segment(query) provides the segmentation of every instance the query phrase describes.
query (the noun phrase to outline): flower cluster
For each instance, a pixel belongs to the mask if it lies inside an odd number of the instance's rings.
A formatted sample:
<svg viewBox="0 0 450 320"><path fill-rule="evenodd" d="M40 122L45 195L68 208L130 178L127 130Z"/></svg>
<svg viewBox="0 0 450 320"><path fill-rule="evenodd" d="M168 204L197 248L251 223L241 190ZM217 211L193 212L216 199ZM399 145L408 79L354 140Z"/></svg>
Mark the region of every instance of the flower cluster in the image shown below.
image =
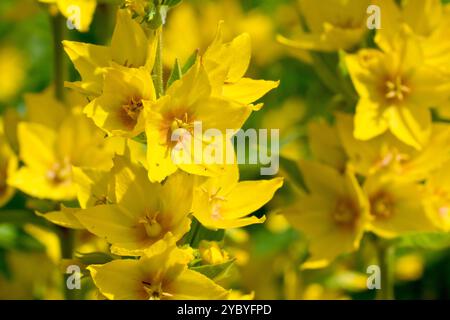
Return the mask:
<svg viewBox="0 0 450 320"><path fill-rule="evenodd" d="M391 239L414 233L449 232L449 184L446 179L450 158L450 126L442 120L447 111L450 94L450 76L447 66L450 55L447 49L450 43L444 34L450 17L448 7L439 1L407 1L400 6L394 0L365 1L330 1L331 6L319 8L313 1L303 0L300 5L308 31L300 34L295 40L280 38L281 42L302 50L311 50L316 62L324 57L323 52L334 52L340 50L341 66L341 82L351 81L358 98L355 105L337 107L333 112L332 122L314 121L308 125L309 143L312 159L298 162L307 191L296 204L284 211L293 226L305 232L310 241L310 256L304 267L314 267L327 265L341 254L357 250L365 233L370 232L382 238ZM371 34L366 27L366 9L371 3L380 6L382 28ZM350 96L343 85L338 83L338 94Z"/></svg>
<svg viewBox="0 0 450 320"><path fill-rule="evenodd" d="M240 129L252 112L261 109L262 105L253 103L278 86L278 82L245 78L251 55L250 36L242 34L228 43L224 42L220 24L215 40L202 55L196 54L181 68L178 61L169 82L163 83L162 75L155 72L161 62L160 52L162 27L154 28L131 9L129 4L118 11L116 24L110 45L106 46L70 41L63 41L64 49L81 76L81 81L66 83L69 89L63 100L56 99L54 87L41 94L31 94L26 97L28 119L17 124L17 139L23 166L17 169L17 160L5 144L2 148L1 174L7 176L8 185L1 186L2 203L10 197L13 187L35 198L48 199L62 203L61 210L38 214L59 226L87 231L107 241L114 260L102 265L92 262L85 266L102 296L111 299L212 299L227 298L228 292L196 268L207 265L222 265L233 260L226 253L218 259L215 254L220 249L216 242L204 243L197 233L200 228L211 234L224 234L217 230L236 228L264 222L264 217L249 216L268 202L282 185L282 179L239 182L239 171L237 165L193 161L189 164L177 164L176 143L171 138L177 129L185 129L188 135L193 134L193 122L200 121L204 127L220 130ZM189 137L179 136L181 143ZM44 104L48 111L41 112Z"/></svg>

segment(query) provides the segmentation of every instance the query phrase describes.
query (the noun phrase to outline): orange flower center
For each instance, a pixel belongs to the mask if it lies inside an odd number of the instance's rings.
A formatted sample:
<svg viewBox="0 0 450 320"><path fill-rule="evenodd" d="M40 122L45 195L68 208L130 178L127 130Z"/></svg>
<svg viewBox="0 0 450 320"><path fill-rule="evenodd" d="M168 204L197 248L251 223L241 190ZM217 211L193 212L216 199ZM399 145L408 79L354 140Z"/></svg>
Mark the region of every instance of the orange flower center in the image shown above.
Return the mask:
<svg viewBox="0 0 450 320"><path fill-rule="evenodd" d="M378 192L378 193L371 197L370 196L370 200L371 214L376 217L383 218L387 218L391 216L393 214L394 210L395 203L392 197L392 196L387 193L383 192Z"/></svg>
<svg viewBox="0 0 450 320"><path fill-rule="evenodd" d="M161 234L163 230L159 220L158 221L159 212L158 212L151 214L147 214L145 218L142 219L138 222L144 225L145 231L148 237L153 238L158 238Z"/></svg>
<svg viewBox="0 0 450 320"><path fill-rule="evenodd" d="M337 201L334 209L332 214L335 222L340 225L349 226L353 226L359 214L357 207L353 201L347 198L342 198Z"/></svg>
<svg viewBox="0 0 450 320"><path fill-rule="evenodd" d="M148 300L159 300L163 299L167 297L172 297L172 294L167 293L163 291L162 285L160 282L156 283L154 283L147 281L142 281L142 283L144 290L148 296Z"/></svg>
<svg viewBox="0 0 450 320"><path fill-rule="evenodd" d="M70 182L71 180L71 165L70 160L66 159L61 162L54 163L51 168L47 171L46 176L47 179L52 183L57 185Z"/></svg>
<svg viewBox="0 0 450 320"><path fill-rule="evenodd" d="M392 79L387 80L385 83L385 96L388 101L400 102L404 101L411 91L410 87L408 85L406 80L400 76L397 76Z"/></svg>
<svg viewBox="0 0 450 320"><path fill-rule="evenodd" d="M143 108L143 104L141 98L132 97L129 101L128 103L124 104L120 110L120 116L122 120L126 127L130 128L128 129L133 129L136 125L141 112Z"/></svg>

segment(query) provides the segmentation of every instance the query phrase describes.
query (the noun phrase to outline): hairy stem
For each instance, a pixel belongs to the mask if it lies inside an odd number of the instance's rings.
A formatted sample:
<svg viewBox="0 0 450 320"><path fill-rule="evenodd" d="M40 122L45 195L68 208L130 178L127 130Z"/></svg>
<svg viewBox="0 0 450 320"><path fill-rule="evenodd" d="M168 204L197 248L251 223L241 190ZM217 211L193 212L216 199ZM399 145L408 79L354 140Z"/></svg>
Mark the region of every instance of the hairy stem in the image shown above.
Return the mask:
<svg viewBox="0 0 450 320"><path fill-rule="evenodd" d="M54 47L53 49L54 53L54 85L55 95L58 100L63 101L64 99L64 81L66 74L66 65L64 57L64 52L62 42L65 32L65 20L63 16L59 13L52 17L52 23Z"/></svg>
<svg viewBox="0 0 450 320"><path fill-rule="evenodd" d="M154 70L153 69L153 74L157 96L158 98L164 95L164 90L163 67L163 28L161 25L160 31L159 29L157 33L158 39L158 45L156 54Z"/></svg>
<svg viewBox="0 0 450 320"><path fill-rule="evenodd" d="M64 81L67 69L64 57L64 52L62 43L65 33L65 18L59 13L52 17L52 23L54 47L54 84L55 96L59 101L64 102ZM75 234L73 230L61 227L59 230L60 250L62 259L72 259L73 257ZM67 280L67 275L63 274L63 281L64 295L66 300L71 300L75 299L76 294L75 290L69 290L66 282Z"/></svg>
<svg viewBox="0 0 450 320"><path fill-rule="evenodd" d="M378 244L378 256L381 275L381 288L377 295L377 299L382 300L395 300L394 291L394 275L393 271L394 263L394 247L388 243L380 239L379 238Z"/></svg>

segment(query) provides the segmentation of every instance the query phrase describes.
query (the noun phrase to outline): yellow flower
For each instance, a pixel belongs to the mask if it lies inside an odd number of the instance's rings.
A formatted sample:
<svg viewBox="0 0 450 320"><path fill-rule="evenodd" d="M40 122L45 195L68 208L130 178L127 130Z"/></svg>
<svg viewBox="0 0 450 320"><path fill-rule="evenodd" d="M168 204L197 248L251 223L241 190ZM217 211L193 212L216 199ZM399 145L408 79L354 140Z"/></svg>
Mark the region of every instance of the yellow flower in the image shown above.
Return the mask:
<svg viewBox="0 0 450 320"><path fill-rule="evenodd" d="M21 168L13 175L8 180L11 185L34 197L56 200L70 200L76 198L76 190L72 174L72 166L108 169L112 166L112 157L114 150L108 146L107 140L104 139L104 134L87 118L78 112L77 108L70 109L67 105L66 115L61 119L52 114L53 110L58 113L57 108L49 110L46 114L49 119L60 119L59 127L50 120L46 126L43 122L21 122L18 127L18 137L20 148L20 157L26 166ZM36 99L42 102L44 106L53 106L57 104L52 97L44 95L45 99Z"/></svg>
<svg viewBox="0 0 450 320"><path fill-rule="evenodd" d="M97 4L97 0L39 0L40 2L47 3L56 4L61 14L72 21L75 28L82 32L87 32L92 21Z"/></svg>
<svg viewBox="0 0 450 320"><path fill-rule="evenodd" d="M346 167L347 157L341 143L336 127L329 124L323 120L324 121L316 121L308 123L308 129L309 145L314 159L322 163L330 166L336 169L340 172L344 172Z"/></svg>
<svg viewBox="0 0 450 320"><path fill-rule="evenodd" d="M78 203L81 208L72 208L61 205L61 209L58 211L49 212L44 214L36 213L53 223L67 228L80 229L85 229L78 219L76 213L83 209L101 205L115 203L114 182L113 177L109 171L95 169L72 167L73 182L76 188ZM115 167L111 170L114 171Z"/></svg>
<svg viewBox="0 0 450 320"><path fill-rule="evenodd" d="M160 182L180 168L182 170L193 174L211 176L219 174L223 167L218 164L209 164L197 158L203 155L185 150L188 145L195 143L195 138L202 144L204 143L203 136L194 136L194 129L195 123L201 123L203 131L210 129L217 129L225 136L226 129L234 130L240 129L252 111L250 107L217 97L212 96L211 86L206 72L199 59L194 66L179 80L172 84L164 96L146 109L146 131L148 147L147 157L150 180ZM179 137L177 141L171 140L182 128L186 134ZM190 157L192 161L177 161L173 160L186 158ZM181 144L185 147L176 149Z"/></svg>
<svg viewBox="0 0 450 320"><path fill-rule="evenodd" d="M425 194L419 184L413 182L401 181L389 176L381 175L369 176L365 182L363 188L369 199L370 205L370 212L371 218L367 228L379 236L388 238L411 232L432 231L435 229L426 213L424 204Z"/></svg>
<svg viewBox="0 0 450 320"><path fill-rule="evenodd" d="M422 54L416 42L411 39L405 39L397 50L384 53L374 49L361 50L358 54L346 56L347 65L352 79L360 98L356 111L354 137L361 140L369 140L389 130L399 139L405 143L417 149L421 149L427 142L430 134L431 120L430 107L438 106L446 100L449 94L449 86L446 78L436 70L424 65Z"/></svg>
<svg viewBox="0 0 450 320"><path fill-rule="evenodd" d="M341 254L355 251L358 247L368 220L368 202L350 169L343 175L333 168L317 163L305 161L299 163L309 193L301 197L298 202L291 207L282 211L286 216L293 227L303 232L309 240L310 256L304 267L323 267L332 261Z"/></svg>
<svg viewBox="0 0 450 320"><path fill-rule="evenodd" d="M203 264L210 265L221 264L227 262L229 259L227 252L220 248L219 243L212 241L208 241L202 240L199 245L199 251Z"/></svg>
<svg viewBox="0 0 450 320"><path fill-rule="evenodd" d="M237 102L248 105L258 100L271 90L278 87L279 83L274 81L256 80L244 77L249 65L251 57L251 40L249 34L245 33L235 38L229 43L223 43L222 21L221 22L215 39L206 51L202 59L205 69L209 76L213 92L213 94L224 97ZM259 110L261 105L254 107Z"/></svg>
<svg viewBox="0 0 450 320"><path fill-rule="evenodd" d="M2 46L0 49L0 70L3 70L0 74L0 87L2 88L0 91L0 102L9 102L10 99L15 98L17 94L22 87L24 83L26 72L24 65L25 61L20 51L13 47L6 46Z"/></svg>
<svg viewBox="0 0 450 320"><path fill-rule="evenodd" d="M450 5L444 4L439 0L415 0L403 1L399 7L393 0L374 0L374 4L379 5L382 13L381 18L382 28L377 31L375 42L385 51L396 50L397 42L403 37L410 35L414 36L419 42L423 51L424 61L428 64L448 73L450 70L448 67L450 60L449 47L450 49L450 42L447 36L447 32L450 25Z"/></svg>
<svg viewBox="0 0 450 320"><path fill-rule="evenodd" d="M226 171L222 175L208 179L197 186L194 191L193 214L205 227L213 229L223 229L236 228L258 223L263 223L266 217L258 218L254 216L246 217L250 214L256 211L272 199L276 191L283 185L283 178L277 178L270 180L246 181L239 182L239 172L237 166L227 166Z"/></svg>
<svg viewBox="0 0 450 320"><path fill-rule="evenodd" d="M64 49L76 68L80 75L82 80L81 82L67 83L65 84L86 94L97 96L101 94L103 86L103 79L106 67L110 67L112 62L130 68L135 68L144 67L149 73L153 68L157 45L154 35L147 35L144 30L137 22L133 20L130 14L127 10L118 10L117 15L117 21L112 38L110 46L103 46L71 41L63 41Z"/></svg>
<svg viewBox="0 0 450 320"><path fill-rule="evenodd" d="M192 250L173 247L166 248L162 245L162 249L155 250L137 260L116 260L103 265L92 265L88 267L95 284L103 295L109 299L126 300L177 300L224 299L229 295L227 291L202 274L188 269L187 265L193 259Z"/></svg>
<svg viewBox="0 0 450 320"><path fill-rule="evenodd" d="M125 155L129 151L133 149L131 146L135 144L130 140L126 141L120 138L109 138L108 142L112 151L114 151L118 158L113 159L114 165L111 170L106 170L94 168L86 168L72 167L73 182L77 192L77 197L79 208L66 207L62 204L59 211L48 212L44 214L36 213L53 223L67 228L80 229L85 229L78 219L76 215L80 210L100 205L117 203L114 190L115 182L114 176L118 169L120 171L123 165L120 157ZM130 160L134 163L139 163L134 155L130 155Z"/></svg>
<svg viewBox="0 0 450 320"><path fill-rule="evenodd" d="M438 228L445 231L450 231L450 179L448 167L449 163L447 162L442 168L434 172L428 179L426 183L425 188L427 195L425 202L426 209L429 216L436 226Z"/></svg>
<svg viewBox="0 0 450 320"><path fill-rule="evenodd" d="M8 178L16 172L18 165L18 160L15 154L11 149L3 132L3 122L0 117L0 208L4 205L11 199L14 194L14 189L10 186L7 183Z"/></svg>
<svg viewBox="0 0 450 320"><path fill-rule="evenodd" d="M260 128L273 129L279 129L280 135L280 156L292 160L296 161L302 158L305 154L305 144L302 138L299 124L305 118L306 107L303 101L296 98L292 98L283 103L280 107L267 109L264 112Z"/></svg>
<svg viewBox="0 0 450 320"><path fill-rule="evenodd" d="M146 170L122 158L115 158L116 167L114 171L115 191L116 204L105 204L87 208L75 213L76 218L92 233L105 239L112 244L111 251L121 255L140 255L154 245L157 246L166 241L179 241L183 235L189 231L191 221L189 217L192 204L192 179L187 175L183 173L176 174L169 178L162 186L157 183L152 183L148 180Z"/></svg>
<svg viewBox="0 0 450 320"><path fill-rule="evenodd" d="M104 80L103 91L101 95L90 102L86 107L84 111L90 119L91 117L96 125L104 130L109 134L122 136L133 137L144 131L145 122L144 119L144 109L145 105L144 101L155 101L156 95L151 76L147 69L143 67L138 69L134 68L127 68L117 65L105 71Z"/></svg>
<svg viewBox="0 0 450 320"><path fill-rule="evenodd" d="M280 36L278 40L287 45L299 49L330 52L335 51L352 49L361 41L367 30L366 24L367 16L366 11L371 1L369 0L328 0L325 5L313 0L299 0L299 8L304 20L307 30L297 36L295 40L289 40Z"/></svg>
<svg viewBox="0 0 450 320"><path fill-rule="evenodd" d="M426 146L420 151L403 143L396 138L389 132L383 134L369 141L363 141L355 139L353 135L354 130L353 119L351 115L346 115L339 113L337 117L336 125L342 145L352 165L359 174L366 176L382 172L397 176L398 179L413 181L421 181L427 178L429 174L442 166L446 162L450 160L450 126L442 124L433 124L431 128L431 133L430 138Z"/></svg>
<svg viewBox="0 0 450 320"><path fill-rule="evenodd" d="M192 2L184 1L179 5L171 10L171 13L164 30L164 39L165 44L164 49L164 62L167 67L172 67L174 60L178 59L183 62L187 60L194 50L198 49L202 52L206 49L214 38L218 20L222 20L226 22L223 30L226 38L230 38L244 32L248 32L251 38L252 54L257 65L266 65L272 62L282 54L282 49L272 43L275 37L277 25L275 21L268 15L256 8L246 12L243 11L241 3L236 0L226 0L224 1L206 1L198 2L198 5ZM183 34L183 41L179 41L180 32Z"/></svg>
<svg viewBox="0 0 450 320"><path fill-rule="evenodd" d="M395 266L395 276L397 280L404 281L414 281L419 280L422 276L424 272L425 263L424 259L421 254L417 253L411 253L402 256L396 259Z"/></svg>

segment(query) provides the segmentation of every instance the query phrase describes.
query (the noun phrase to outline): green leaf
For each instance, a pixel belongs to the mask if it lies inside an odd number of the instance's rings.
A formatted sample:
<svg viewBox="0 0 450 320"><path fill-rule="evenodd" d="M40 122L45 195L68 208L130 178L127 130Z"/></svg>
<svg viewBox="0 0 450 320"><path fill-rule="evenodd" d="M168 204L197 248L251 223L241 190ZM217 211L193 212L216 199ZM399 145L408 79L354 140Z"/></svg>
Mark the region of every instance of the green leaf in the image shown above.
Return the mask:
<svg viewBox="0 0 450 320"><path fill-rule="evenodd" d="M190 68L194 65L196 61L198 56L199 51L198 49L193 52L193 53L187 60L183 66L182 69L182 74L184 74L188 72Z"/></svg>
<svg viewBox="0 0 450 320"><path fill-rule="evenodd" d="M164 0L163 3L163 4L168 6L169 7L173 7L179 4L182 0Z"/></svg>
<svg viewBox="0 0 450 320"><path fill-rule="evenodd" d="M21 226L28 223L43 227L50 229L54 229L54 226L43 218L37 216L34 212L26 210L2 210L0 213L0 224L5 223L17 226Z"/></svg>
<svg viewBox="0 0 450 320"><path fill-rule="evenodd" d="M230 260L221 264L212 265L208 265L193 267L191 269L204 275L213 280L223 279L224 278L228 276L230 270L233 265L234 260Z"/></svg>
<svg viewBox="0 0 450 320"><path fill-rule="evenodd" d="M392 240L392 244L398 247L408 247L425 249L438 250L450 248L450 233L440 232L432 232L428 233L419 233L409 234Z"/></svg>
<svg viewBox="0 0 450 320"><path fill-rule="evenodd" d="M6 257L7 251L1 248L0 249L0 276L4 276L6 279L10 280L12 275L11 272L11 271L8 265Z"/></svg>
<svg viewBox="0 0 450 320"><path fill-rule="evenodd" d="M82 253L76 252L75 256L80 262L86 265L97 264L104 264L112 261L115 258L111 255L106 253L98 252L86 253Z"/></svg>
<svg viewBox="0 0 450 320"><path fill-rule="evenodd" d="M143 144L147 144L147 139L146 134L147 133L143 132L141 133L132 139L133 140L139 143Z"/></svg>
<svg viewBox="0 0 450 320"><path fill-rule="evenodd" d="M213 241L222 241L225 234L224 230L214 230L208 229L201 225L197 219L193 218L192 220L191 227L190 231L185 235L181 241L181 243L185 244L189 244L192 248L198 248L199 244L202 240Z"/></svg>
<svg viewBox="0 0 450 320"><path fill-rule="evenodd" d="M176 59L173 67L172 71L168 80L166 89L170 87L174 82L182 78L182 71L178 59Z"/></svg>
<svg viewBox="0 0 450 320"><path fill-rule="evenodd" d="M30 252L28 251L32 251L45 252L45 246L40 242L16 226L12 225L6 224L4 225L0 225L0 248L11 250L16 250Z"/></svg>

